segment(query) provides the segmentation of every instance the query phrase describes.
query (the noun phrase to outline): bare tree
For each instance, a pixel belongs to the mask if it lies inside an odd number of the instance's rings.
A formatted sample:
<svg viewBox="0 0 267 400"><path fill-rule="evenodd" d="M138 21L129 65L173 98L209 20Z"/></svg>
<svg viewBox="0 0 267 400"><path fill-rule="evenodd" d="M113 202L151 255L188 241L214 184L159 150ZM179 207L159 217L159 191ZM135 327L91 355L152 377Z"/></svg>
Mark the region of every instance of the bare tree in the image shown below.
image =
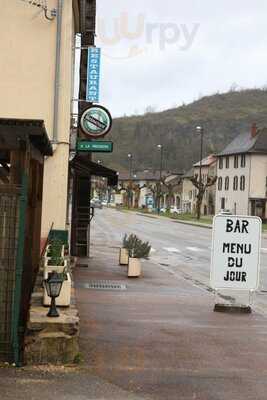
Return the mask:
<svg viewBox="0 0 267 400"><path fill-rule="evenodd" d="M163 181L159 182L159 181L154 184L150 184L148 187L148 188L151 192L153 196L154 202L154 204L159 210L160 206L160 201L163 196L164 196L163 185Z"/></svg>
<svg viewBox="0 0 267 400"><path fill-rule="evenodd" d="M217 179L217 176L213 177L209 177L208 175L207 181L205 184L202 180L200 181L199 182L198 176L196 176L191 178L190 179L193 184L198 190L196 208L197 218L199 221L201 214L201 208L203 200L203 198L207 188L212 186L216 183Z"/></svg>
<svg viewBox="0 0 267 400"><path fill-rule="evenodd" d="M141 192L142 189L146 187L146 185L140 186L139 184L135 184L131 181L127 183L124 185L123 183L121 186L118 190L119 193L124 192L126 193L126 205L129 209L130 208L133 206L133 196L134 198L134 208L138 208L139 201Z"/></svg>

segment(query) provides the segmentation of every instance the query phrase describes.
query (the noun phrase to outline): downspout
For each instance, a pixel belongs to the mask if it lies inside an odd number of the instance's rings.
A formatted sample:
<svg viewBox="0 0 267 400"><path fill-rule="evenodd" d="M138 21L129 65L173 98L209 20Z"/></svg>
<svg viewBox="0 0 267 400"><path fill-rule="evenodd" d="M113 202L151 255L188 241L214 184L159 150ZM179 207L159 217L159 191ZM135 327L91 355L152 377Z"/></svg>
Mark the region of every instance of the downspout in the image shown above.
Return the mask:
<svg viewBox="0 0 267 400"><path fill-rule="evenodd" d="M54 104L53 127L53 132L52 143L57 145L58 141L58 118L59 102L60 80L61 53L61 44L62 26L63 0L58 0L57 5L57 23L56 46L56 61L55 70L54 93Z"/></svg>

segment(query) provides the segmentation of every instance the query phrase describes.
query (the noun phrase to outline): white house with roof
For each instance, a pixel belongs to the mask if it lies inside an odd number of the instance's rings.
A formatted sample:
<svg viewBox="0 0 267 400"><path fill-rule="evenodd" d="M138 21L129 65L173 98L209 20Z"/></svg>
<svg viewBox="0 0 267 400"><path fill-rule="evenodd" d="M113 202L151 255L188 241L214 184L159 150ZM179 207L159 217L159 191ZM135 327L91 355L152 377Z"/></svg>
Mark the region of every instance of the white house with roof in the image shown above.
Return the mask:
<svg viewBox="0 0 267 400"><path fill-rule="evenodd" d="M237 215L254 215L266 220L267 216L267 206L266 208L267 194L267 128L259 129L254 123L249 131L239 134L222 152L218 154L217 170L216 213L226 209Z"/></svg>

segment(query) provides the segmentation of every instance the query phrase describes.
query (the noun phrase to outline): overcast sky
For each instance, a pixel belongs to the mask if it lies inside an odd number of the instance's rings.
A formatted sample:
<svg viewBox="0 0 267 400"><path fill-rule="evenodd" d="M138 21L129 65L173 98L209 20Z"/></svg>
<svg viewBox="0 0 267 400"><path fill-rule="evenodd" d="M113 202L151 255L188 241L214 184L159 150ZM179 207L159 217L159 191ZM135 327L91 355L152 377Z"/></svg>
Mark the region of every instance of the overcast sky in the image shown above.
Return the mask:
<svg viewBox="0 0 267 400"><path fill-rule="evenodd" d="M192 101L204 95L228 91L233 84L243 88L262 87L267 85L267 31L266 27L267 0L223 0L215 2L214 0L144 0L97 0L97 45L102 48L102 61L100 103L109 108L114 117L123 115L142 114L149 105L159 110L163 110Z"/></svg>

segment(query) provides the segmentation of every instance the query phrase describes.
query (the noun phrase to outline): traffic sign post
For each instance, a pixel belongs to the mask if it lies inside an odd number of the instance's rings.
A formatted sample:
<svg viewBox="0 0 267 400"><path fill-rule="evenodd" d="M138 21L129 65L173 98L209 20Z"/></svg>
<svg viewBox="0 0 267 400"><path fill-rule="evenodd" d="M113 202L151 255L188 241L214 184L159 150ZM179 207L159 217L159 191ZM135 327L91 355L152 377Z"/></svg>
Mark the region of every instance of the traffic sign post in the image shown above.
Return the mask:
<svg viewBox="0 0 267 400"><path fill-rule="evenodd" d="M213 226L212 251L211 264L211 287L215 290L215 294L220 290L229 290L246 291L251 293L258 289L259 282L260 260L261 238L262 221L259 217L245 216L218 215L214 217ZM220 308L218 304L214 304L216 312ZM233 307L232 303L230 306Z"/></svg>
<svg viewBox="0 0 267 400"><path fill-rule="evenodd" d="M77 151L93 152L100 153L111 153L113 150L113 142L109 141L78 141L77 144Z"/></svg>

